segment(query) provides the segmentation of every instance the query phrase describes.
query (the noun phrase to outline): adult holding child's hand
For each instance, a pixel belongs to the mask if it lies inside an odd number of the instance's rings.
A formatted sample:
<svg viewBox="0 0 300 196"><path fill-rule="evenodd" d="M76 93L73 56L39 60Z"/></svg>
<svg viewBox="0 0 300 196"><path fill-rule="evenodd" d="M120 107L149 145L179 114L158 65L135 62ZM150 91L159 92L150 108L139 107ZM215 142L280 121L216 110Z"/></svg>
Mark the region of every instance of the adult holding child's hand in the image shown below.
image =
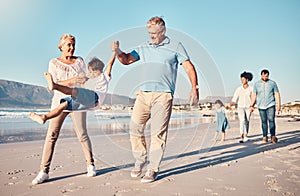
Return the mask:
<svg viewBox="0 0 300 196"><path fill-rule="evenodd" d="M111 44L111 50L115 52L119 51L119 52L121 51L117 49L119 49L119 41L113 41Z"/></svg>
<svg viewBox="0 0 300 196"><path fill-rule="evenodd" d="M118 41L112 42L111 49L116 52L118 60L124 65L128 65L139 61L142 72L138 73L142 81L136 94L136 99L131 117L130 128L130 137L133 155L136 161L134 167L131 172L131 177L136 178L141 176L143 167L147 162L147 148L144 129L147 122L151 117L151 142L149 150L149 163L147 167L147 171L141 181L143 183L154 182L157 178L160 164L165 150L167 137L168 126L172 110L173 94L174 96L178 66L182 65L190 80L192 89L190 96L190 102L193 106L198 103L199 97L197 75L194 67L182 43L174 40L165 35L166 31L165 23L163 19L159 17L153 17L147 23L147 28L151 41L137 47L129 53L125 53L120 50Z"/></svg>
<svg viewBox="0 0 300 196"><path fill-rule="evenodd" d="M87 132L86 123L86 112L64 112L49 121L49 125L45 141L42 158L41 165L41 169L39 173L36 178L32 182L32 184L38 184L42 183L50 177L48 175L53 154L55 146L57 140L63 123L69 113L73 122L75 131L80 142L84 153L87 165L87 176L95 176L96 174L90 139ZM49 63L49 68L48 72L52 75L54 82L61 85L70 87L79 86L83 84L87 79L84 77L80 77L81 75L85 75L87 71L86 65L81 57L74 56L75 48L75 37L69 34L63 34L60 39L60 42L58 47L61 52L61 56L57 58L53 58ZM60 100L67 96L62 93L55 90L54 95L52 99L51 110L55 108L60 104Z"/></svg>

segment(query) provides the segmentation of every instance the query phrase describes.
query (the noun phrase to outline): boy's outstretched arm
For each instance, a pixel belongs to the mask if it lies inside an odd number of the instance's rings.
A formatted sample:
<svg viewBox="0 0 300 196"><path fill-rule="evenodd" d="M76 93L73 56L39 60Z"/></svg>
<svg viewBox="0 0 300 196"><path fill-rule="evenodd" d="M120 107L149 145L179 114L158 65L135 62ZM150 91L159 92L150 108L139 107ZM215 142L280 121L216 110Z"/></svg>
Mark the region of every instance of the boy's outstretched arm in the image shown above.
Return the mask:
<svg viewBox="0 0 300 196"><path fill-rule="evenodd" d="M108 76L111 77L112 66L113 66L116 56L116 52L114 51L113 51L110 59L108 63L107 62L106 70L105 70Z"/></svg>

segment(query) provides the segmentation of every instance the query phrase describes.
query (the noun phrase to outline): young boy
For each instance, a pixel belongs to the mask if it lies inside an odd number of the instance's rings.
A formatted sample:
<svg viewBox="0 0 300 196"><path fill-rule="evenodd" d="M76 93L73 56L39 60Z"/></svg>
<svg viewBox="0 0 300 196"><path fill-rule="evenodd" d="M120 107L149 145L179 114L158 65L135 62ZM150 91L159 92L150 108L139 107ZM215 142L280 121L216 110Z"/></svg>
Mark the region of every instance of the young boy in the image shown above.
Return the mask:
<svg viewBox="0 0 300 196"><path fill-rule="evenodd" d="M66 97L60 100L60 105L45 115L40 115L32 112L28 115L32 120L37 122L43 124L48 120L56 117L60 114L65 110L71 111L86 110L95 107L103 102L107 91L109 81L110 81L112 67L115 59L115 52L113 52L112 56L107 65L105 72L103 72L104 65L102 61L95 57L88 63L89 78L85 83L83 88L73 88L65 86L60 85L54 82L50 73L46 72L45 77L48 83L49 90L56 90L61 92L67 95L71 95L70 97Z"/></svg>

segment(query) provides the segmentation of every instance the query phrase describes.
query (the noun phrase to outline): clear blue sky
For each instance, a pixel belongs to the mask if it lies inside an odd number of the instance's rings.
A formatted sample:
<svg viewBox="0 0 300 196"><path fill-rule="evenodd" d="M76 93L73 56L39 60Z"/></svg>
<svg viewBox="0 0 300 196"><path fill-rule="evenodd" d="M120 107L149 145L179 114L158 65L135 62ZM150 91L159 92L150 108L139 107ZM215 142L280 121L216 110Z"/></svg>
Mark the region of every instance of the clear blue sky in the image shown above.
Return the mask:
<svg viewBox="0 0 300 196"><path fill-rule="evenodd" d="M228 0L224 1L218 0L185 0L162 0L143 1L139 0L123 1L82 1L60 0L43 1L37 0L0 0L0 23L1 27L0 40L1 69L0 79L4 79L39 85L46 86L42 73L47 70L49 60L60 55L57 46L59 38L63 33L70 33L76 36L76 55L85 58L98 43L118 32L131 28L143 26L151 16L164 16L167 26L185 33L201 44L212 57L217 66L224 84L226 96L230 96L240 84L239 76L244 70L251 71L255 76L253 81L259 80L259 73L262 68L268 68L270 72L270 78L277 82L282 95L283 102L300 100L299 80L300 63L300 0ZM116 76L112 79L118 81L119 73L124 68L117 63L113 70ZM204 98L209 95L208 91L203 91L200 97Z"/></svg>

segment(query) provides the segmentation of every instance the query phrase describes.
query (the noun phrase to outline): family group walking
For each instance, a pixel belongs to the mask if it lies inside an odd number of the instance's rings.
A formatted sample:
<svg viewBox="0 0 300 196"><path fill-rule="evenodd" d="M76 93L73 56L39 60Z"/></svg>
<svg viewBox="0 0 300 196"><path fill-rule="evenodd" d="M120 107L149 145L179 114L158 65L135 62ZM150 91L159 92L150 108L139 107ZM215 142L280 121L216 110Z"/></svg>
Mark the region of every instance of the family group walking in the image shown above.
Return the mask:
<svg viewBox="0 0 300 196"><path fill-rule="evenodd" d="M263 141L268 143L268 125L270 128L271 142L276 144L278 140L275 134L276 125L275 124L275 117L276 109L279 113L281 103L280 94L277 85L274 81L269 79L269 71L265 69L261 71L261 79L254 84L254 87L250 86L249 83L253 78L252 73L248 72L243 72L240 76L242 85L237 88L231 101L229 107L237 104L237 109L240 126L241 143L247 142L248 138L250 119L251 114L254 110L255 103L257 105L258 109L261 120L263 135ZM224 121L224 124L227 124L227 121ZM223 129L223 134L225 133L225 129ZM224 141L224 135L223 138Z"/></svg>
<svg viewBox="0 0 300 196"><path fill-rule="evenodd" d="M111 72L115 58L125 65L129 65L138 61L143 70L143 82L138 89L130 123L130 140L135 163L131 173L131 178L141 178L141 183L148 183L156 180L159 172L159 168L166 146L169 122L172 110L172 105L176 82L178 65L183 67L189 78L191 85L190 99L192 104L197 104L199 100L199 89L196 71L182 43L176 41L165 35L166 29L164 20L159 17L153 17L146 24L151 41L136 47L129 53L124 53L120 48L120 44L117 40L111 44L112 56L104 69L104 64L99 58L94 58L86 65L82 58L74 56L75 46L75 37L68 34L62 35L58 47L61 52L61 56L50 60L48 71L45 75L49 89L54 90L54 95L52 99L51 110L48 114L42 115L31 113L29 118L42 124L49 120L49 125L43 151L40 171L31 184L40 184L47 180L55 145L65 118L70 114L74 125L74 129L81 144L85 156L87 167L87 176L91 177L96 175L91 142L87 132L86 119L86 111L102 104L106 93L111 76ZM268 125L264 124L269 120L272 141L275 141L275 125L274 121L275 113L274 106L275 100L270 94L279 92L275 82L267 79L255 85L250 105L242 105L243 94L237 94L235 98L240 106L239 117L244 113L245 118L243 124L242 138L246 141L248 131L250 106L254 106L257 96L257 102L263 123L264 137L267 137ZM151 117L151 142L148 150L147 147L144 132L145 125ZM143 169L147 162L146 172L142 177Z"/></svg>

